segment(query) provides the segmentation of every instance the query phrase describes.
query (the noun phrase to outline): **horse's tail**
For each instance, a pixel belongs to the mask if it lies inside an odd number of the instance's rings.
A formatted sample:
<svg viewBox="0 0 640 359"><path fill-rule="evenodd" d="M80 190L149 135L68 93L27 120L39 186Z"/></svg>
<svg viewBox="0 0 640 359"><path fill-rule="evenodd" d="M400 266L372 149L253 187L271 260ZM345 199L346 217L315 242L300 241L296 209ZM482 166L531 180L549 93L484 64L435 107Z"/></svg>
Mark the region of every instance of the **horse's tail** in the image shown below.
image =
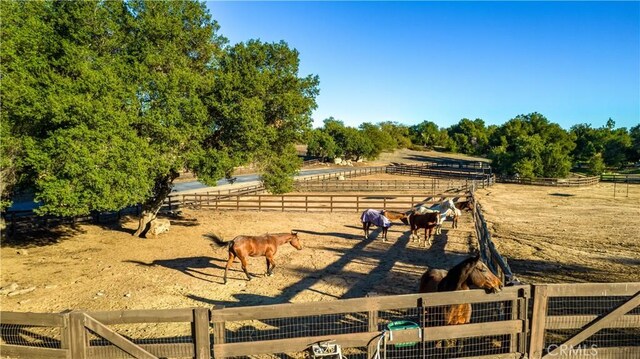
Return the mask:
<svg viewBox="0 0 640 359"><path fill-rule="evenodd" d="M212 245L213 246L221 247L228 246L231 241L224 241L221 237L214 233L208 233L203 236L209 239L213 242Z"/></svg>

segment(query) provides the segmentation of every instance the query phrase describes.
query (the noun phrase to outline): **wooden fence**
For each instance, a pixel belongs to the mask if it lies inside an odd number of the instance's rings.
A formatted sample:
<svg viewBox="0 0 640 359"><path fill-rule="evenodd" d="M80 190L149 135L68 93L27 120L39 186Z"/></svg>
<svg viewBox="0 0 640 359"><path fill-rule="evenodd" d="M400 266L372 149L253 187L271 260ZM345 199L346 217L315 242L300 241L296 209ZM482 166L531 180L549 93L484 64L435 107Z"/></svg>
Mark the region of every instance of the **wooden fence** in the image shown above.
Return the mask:
<svg viewBox="0 0 640 359"><path fill-rule="evenodd" d="M347 192L370 191L384 192L385 191L431 191L431 193L443 192L451 189L462 190L470 188L472 181L467 180L453 179L434 178L427 180L361 180L339 181L334 180L322 181L300 181L295 183L294 187L297 192Z"/></svg>
<svg viewBox="0 0 640 359"><path fill-rule="evenodd" d="M640 354L640 282L632 283L598 283L523 285L504 288L500 293L488 294L481 290L372 297L308 303L295 303L245 307L228 307L92 312L77 311L55 314L0 312L0 350L4 356L19 358L65 358L70 359L153 358L164 357L181 358L268 357L286 355L291 358L305 358L305 352L312 344L331 339L342 347L343 354L349 358L372 358L380 349L386 358L517 358L528 357L533 359L558 357L637 358ZM469 303L472 307L471 323L447 327L438 314L450 305ZM158 324L184 324L171 335L140 338L127 327L135 323ZM409 321L416 324L414 329L390 331L386 325L397 321ZM444 343L456 339L455 347L449 348Z"/></svg>
<svg viewBox="0 0 640 359"><path fill-rule="evenodd" d="M260 195L237 195L223 196L200 194L185 194L173 197L172 201L173 205L220 210L283 211L320 212L352 212L372 208L405 211L422 204L433 204L441 201L446 198L454 198L458 201L465 201L470 196L466 190L450 192L418 195L388 194L383 193L365 194L294 194L272 195L268 194Z"/></svg>
<svg viewBox="0 0 640 359"><path fill-rule="evenodd" d="M599 175L591 177L562 178L519 178L499 177L496 181L503 183L511 183L527 185L549 186L562 187L576 187L591 186L599 183L600 179Z"/></svg>
<svg viewBox="0 0 640 359"><path fill-rule="evenodd" d="M640 184L640 174L604 174L600 176L600 181L607 182L621 183L636 184Z"/></svg>
<svg viewBox="0 0 640 359"><path fill-rule="evenodd" d="M447 167L443 167L433 168L428 165L421 165L398 164L386 167L386 173L392 174L414 176L425 177L458 178L475 181L477 188L484 188L489 186L495 182L495 177L489 172L480 172L476 170L468 169L462 169Z"/></svg>
<svg viewBox="0 0 640 359"><path fill-rule="evenodd" d="M489 230L482 211L482 206L475 198L473 191L470 196L471 196L473 203L473 213L474 225L478 242L481 258L487 264L494 274L500 277L504 283L511 283L512 281L516 280L505 258L503 258L496 248L491 238L491 234Z"/></svg>

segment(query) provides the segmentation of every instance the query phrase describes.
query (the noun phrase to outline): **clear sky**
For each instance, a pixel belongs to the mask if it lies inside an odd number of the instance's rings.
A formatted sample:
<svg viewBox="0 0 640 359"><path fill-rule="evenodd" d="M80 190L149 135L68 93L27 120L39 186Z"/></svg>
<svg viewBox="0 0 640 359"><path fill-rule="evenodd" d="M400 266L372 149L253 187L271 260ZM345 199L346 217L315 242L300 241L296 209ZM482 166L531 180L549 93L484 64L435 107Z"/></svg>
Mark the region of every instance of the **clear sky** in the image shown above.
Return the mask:
<svg viewBox="0 0 640 359"><path fill-rule="evenodd" d="M318 107L313 114L315 128L321 126L324 119L332 116L355 128L363 122L393 121L412 126L428 119L446 128L463 118L482 118L488 124L501 124L520 114L538 112L567 129L575 123L589 123L596 127L603 126L610 116L616 123L616 127L630 127L640 123L640 1L627 2L207 2L210 12L221 26L220 33L234 43L254 39L270 42L283 40L300 52L301 66L300 75L317 74L320 79L320 94L317 99Z"/></svg>

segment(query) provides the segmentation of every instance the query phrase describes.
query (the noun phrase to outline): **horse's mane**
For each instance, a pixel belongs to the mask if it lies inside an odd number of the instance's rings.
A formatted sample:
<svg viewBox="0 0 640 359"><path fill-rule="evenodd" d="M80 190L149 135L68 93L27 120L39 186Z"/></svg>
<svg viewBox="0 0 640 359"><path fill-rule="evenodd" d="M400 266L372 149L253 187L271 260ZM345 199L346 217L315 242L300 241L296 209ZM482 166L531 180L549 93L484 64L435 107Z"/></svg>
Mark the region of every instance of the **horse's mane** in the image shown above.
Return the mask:
<svg viewBox="0 0 640 359"><path fill-rule="evenodd" d="M462 284L466 281L470 273L474 266L469 264L479 261L479 256L474 256L466 259L449 270L447 274L438 285L438 291L453 291L459 289Z"/></svg>

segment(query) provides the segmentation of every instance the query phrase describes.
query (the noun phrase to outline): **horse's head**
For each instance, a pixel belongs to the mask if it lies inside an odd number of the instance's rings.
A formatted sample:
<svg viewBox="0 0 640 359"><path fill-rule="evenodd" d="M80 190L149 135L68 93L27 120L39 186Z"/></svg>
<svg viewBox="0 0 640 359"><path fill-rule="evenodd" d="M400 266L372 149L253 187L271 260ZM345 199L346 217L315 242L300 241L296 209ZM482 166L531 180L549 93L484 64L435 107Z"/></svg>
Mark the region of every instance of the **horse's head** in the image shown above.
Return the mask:
<svg viewBox="0 0 640 359"><path fill-rule="evenodd" d="M478 254L470 263L471 267L469 267L469 275L467 281L476 286L484 289L488 292L495 293L501 291L503 285L501 281L498 277L494 275L485 263L481 260Z"/></svg>
<svg viewBox="0 0 640 359"><path fill-rule="evenodd" d="M295 248L299 250L300 250L303 248L302 243L298 236L298 232L292 231L291 233L290 240L290 244Z"/></svg>
<svg viewBox="0 0 640 359"><path fill-rule="evenodd" d="M472 211L473 209L473 204L471 200L467 200L465 201L455 202L455 208L459 209L460 210Z"/></svg>

